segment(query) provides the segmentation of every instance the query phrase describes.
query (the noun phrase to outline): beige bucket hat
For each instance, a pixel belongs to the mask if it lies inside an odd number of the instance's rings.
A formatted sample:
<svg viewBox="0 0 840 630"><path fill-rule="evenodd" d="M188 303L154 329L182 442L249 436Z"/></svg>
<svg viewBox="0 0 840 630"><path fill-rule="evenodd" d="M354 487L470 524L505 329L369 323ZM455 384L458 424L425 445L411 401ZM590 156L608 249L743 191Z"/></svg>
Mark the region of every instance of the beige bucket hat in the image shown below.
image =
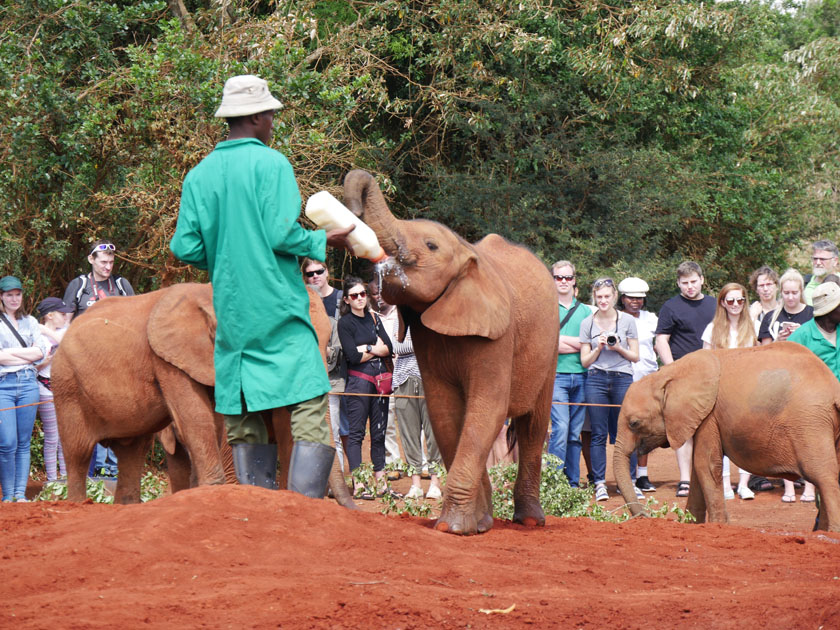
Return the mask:
<svg viewBox="0 0 840 630"><path fill-rule="evenodd" d="M270 110L276 110L282 108L282 103L273 97L270 92L266 81L254 75L238 75L227 80L224 85L221 105L215 113L215 117L222 118L230 118L250 115Z"/></svg>
<svg viewBox="0 0 840 630"><path fill-rule="evenodd" d="M812 299L814 312L814 316L822 316L834 310L840 303L840 286L831 281L817 286L812 295Z"/></svg>

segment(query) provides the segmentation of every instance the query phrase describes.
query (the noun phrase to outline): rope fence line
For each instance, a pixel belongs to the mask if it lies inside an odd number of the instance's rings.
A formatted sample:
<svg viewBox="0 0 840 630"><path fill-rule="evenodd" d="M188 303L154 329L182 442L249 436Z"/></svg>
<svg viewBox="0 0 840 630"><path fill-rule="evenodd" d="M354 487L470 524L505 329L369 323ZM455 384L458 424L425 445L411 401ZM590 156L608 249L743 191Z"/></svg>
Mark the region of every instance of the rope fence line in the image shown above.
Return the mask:
<svg viewBox="0 0 840 630"><path fill-rule="evenodd" d="M378 394L348 393L342 392L332 392L327 392L332 395L343 396L370 397L378 397L412 399L425 399L425 396L411 395L400 395L392 394L385 396ZM610 404L586 403L552 402L552 405L569 406L594 407L603 407L620 408L622 405ZM0 409L0 412L45 404L53 401L44 401Z"/></svg>

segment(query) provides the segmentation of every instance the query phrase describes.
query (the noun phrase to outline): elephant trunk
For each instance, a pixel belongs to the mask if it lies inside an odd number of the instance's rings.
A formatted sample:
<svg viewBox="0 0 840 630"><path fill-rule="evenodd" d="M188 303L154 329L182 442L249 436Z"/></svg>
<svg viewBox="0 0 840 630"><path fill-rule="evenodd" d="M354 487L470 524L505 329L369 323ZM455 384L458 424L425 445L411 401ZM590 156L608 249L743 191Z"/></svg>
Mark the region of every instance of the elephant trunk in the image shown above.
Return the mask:
<svg viewBox="0 0 840 630"><path fill-rule="evenodd" d="M614 450L613 468L617 485L626 505L630 510L633 516L637 516L641 513L647 515L646 511L636 498L635 491L630 472L630 458L637 445L637 439L629 430L621 426L621 418L618 423L620 427Z"/></svg>
<svg viewBox="0 0 840 630"><path fill-rule="evenodd" d="M403 245L404 240L401 236L397 221L390 212L375 178L368 172L361 170L353 170L348 173L344 181L344 203L354 214L362 219L375 233L381 245L387 254L403 262L408 250Z"/></svg>

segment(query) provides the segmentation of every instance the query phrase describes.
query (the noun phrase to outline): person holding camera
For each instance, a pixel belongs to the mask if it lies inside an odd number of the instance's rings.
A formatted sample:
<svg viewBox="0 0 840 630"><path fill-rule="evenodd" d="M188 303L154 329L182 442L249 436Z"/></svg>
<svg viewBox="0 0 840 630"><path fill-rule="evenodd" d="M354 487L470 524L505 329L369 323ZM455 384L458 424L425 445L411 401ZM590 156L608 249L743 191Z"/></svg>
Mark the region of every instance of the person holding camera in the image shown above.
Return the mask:
<svg viewBox="0 0 840 630"><path fill-rule="evenodd" d="M616 309L618 294L614 281L610 278L600 278L592 284L592 298L597 310L581 322L580 330L580 359L582 366L588 370L585 386L585 402L596 406L588 407L591 426L591 457L595 487L595 500L602 501L609 499L605 481L606 469L606 441L609 434L610 443L615 443L619 408L600 405L621 405L627 390L633 381L633 364L639 360L639 345L636 323L633 317ZM634 485L638 499L643 497L642 491ZM636 470L635 454L631 462L631 470Z"/></svg>

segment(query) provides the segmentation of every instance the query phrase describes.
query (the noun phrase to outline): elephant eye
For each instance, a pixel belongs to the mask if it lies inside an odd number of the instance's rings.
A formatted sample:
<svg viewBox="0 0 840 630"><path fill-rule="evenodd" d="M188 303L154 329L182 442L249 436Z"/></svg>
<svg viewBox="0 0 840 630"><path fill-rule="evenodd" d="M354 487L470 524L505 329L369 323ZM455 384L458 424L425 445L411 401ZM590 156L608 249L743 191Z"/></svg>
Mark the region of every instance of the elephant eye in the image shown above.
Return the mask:
<svg viewBox="0 0 840 630"><path fill-rule="evenodd" d="M427 240L425 244L430 251L436 251L438 250L438 246L434 241L430 240Z"/></svg>
<svg viewBox="0 0 840 630"><path fill-rule="evenodd" d="M635 429L638 428L639 424L639 421L634 419L629 421L629 426L631 429Z"/></svg>

